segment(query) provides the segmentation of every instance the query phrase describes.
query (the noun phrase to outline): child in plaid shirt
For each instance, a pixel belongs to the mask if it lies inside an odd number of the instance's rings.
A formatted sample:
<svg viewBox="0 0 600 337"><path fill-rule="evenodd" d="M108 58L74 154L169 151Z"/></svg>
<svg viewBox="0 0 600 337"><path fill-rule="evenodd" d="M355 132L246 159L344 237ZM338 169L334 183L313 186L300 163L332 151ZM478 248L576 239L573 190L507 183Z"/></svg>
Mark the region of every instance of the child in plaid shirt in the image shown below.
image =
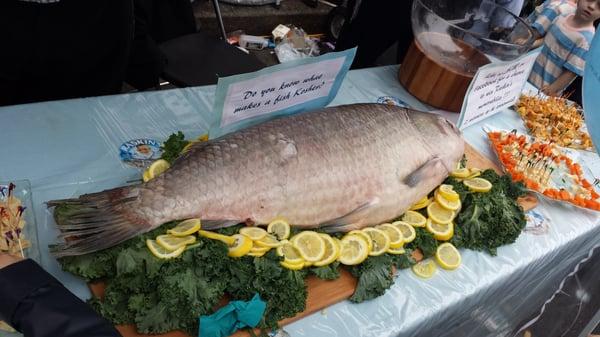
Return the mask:
<svg viewBox="0 0 600 337"><path fill-rule="evenodd" d="M575 12L569 15L563 15L556 6L547 6L532 24L537 38L544 37L542 50L535 63L529 78L530 82L546 94L555 96L560 95L567 86L578 76L582 76L585 65L585 58L595 32L593 22L600 18L600 0L579 0Z"/></svg>

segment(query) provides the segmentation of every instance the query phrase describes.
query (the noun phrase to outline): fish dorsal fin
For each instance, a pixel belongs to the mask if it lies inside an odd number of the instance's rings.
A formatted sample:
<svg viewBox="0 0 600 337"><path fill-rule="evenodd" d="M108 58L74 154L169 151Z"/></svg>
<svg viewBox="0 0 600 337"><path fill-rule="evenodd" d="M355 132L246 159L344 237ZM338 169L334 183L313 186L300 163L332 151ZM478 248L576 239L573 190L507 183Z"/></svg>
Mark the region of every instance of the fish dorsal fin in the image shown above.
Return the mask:
<svg viewBox="0 0 600 337"><path fill-rule="evenodd" d="M350 227L358 223L367 216L370 211L379 204L379 198L375 197L370 200L362 204L356 208L345 215L325 222L320 225L320 227L329 232L344 231L343 227Z"/></svg>
<svg viewBox="0 0 600 337"><path fill-rule="evenodd" d="M405 184L412 188L419 185L421 181L433 176L435 173L435 166L440 165L450 172L441 159L437 156L433 156L428 160L421 165L407 176L403 180Z"/></svg>

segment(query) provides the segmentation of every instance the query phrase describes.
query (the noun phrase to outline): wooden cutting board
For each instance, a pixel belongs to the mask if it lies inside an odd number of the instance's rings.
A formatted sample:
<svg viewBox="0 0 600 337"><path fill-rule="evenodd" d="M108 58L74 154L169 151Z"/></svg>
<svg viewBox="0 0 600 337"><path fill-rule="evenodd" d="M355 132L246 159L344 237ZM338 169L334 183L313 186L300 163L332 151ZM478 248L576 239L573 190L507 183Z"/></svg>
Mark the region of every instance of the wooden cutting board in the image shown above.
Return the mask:
<svg viewBox="0 0 600 337"><path fill-rule="evenodd" d="M279 322L280 326L284 326L349 298L353 294L356 287L357 281L351 274L342 268L340 278L330 281L322 280L310 275L306 280L307 290L308 296L307 297L306 310L293 317L283 320ZM503 173L498 164L487 158L480 153L468 144L466 144L465 153L467 160L467 166L482 169L492 169L501 174ZM134 325L127 325L123 326L116 326L123 337L192 337L181 331L176 331L159 335L152 335L138 334ZM537 199L533 194L519 199L519 203L526 211L532 209L537 205ZM104 293L104 283L95 283L90 285L90 289L95 297L102 298ZM246 331L239 331L230 337L245 337L250 336ZM417 260L421 260L422 256L414 256ZM227 301L223 301L218 307L225 305Z"/></svg>

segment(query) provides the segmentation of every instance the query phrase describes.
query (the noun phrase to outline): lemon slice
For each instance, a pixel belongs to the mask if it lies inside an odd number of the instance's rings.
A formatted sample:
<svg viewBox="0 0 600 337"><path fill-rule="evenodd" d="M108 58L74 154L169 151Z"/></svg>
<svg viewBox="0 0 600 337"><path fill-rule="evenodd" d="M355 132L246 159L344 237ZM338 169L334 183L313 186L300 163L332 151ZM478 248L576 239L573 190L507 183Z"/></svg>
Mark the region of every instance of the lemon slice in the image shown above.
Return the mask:
<svg viewBox="0 0 600 337"><path fill-rule="evenodd" d="M163 235L156 236L156 243L157 243L164 248L171 251L176 250L181 247L184 247L188 244L193 244L196 240L195 236L178 237L167 234Z"/></svg>
<svg viewBox="0 0 600 337"><path fill-rule="evenodd" d="M455 170L450 174L452 177L459 178L465 178L469 176L470 174L470 173L469 169L465 168L461 168L456 170Z"/></svg>
<svg viewBox="0 0 600 337"><path fill-rule="evenodd" d="M146 182L153 179L161 174L168 169L169 169L170 165L166 160L162 159L157 159L159 160L154 161L146 171L143 175L143 179L147 179L148 180L143 180Z"/></svg>
<svg viewBox="0 0 600 337"><path fill-rule="evenodd" d="M445 209L454 211L459 210L461 206L461 202L460 199L454 200L456 201L451 201L444 197L443 197L441 193L437 193L435 197L436 202L440 204Z"/></svg>
<svg viewBox="0 0 600 337"><path fill-rule="evenodd" d="M357 235L361 237L367 242L368 249L369 253L371 251L373 247L373 243L371 237L367 234L362 231L358 230L352 230L346 235Z"/></svg>
<svg viewBox="0 0 600 337"><path fill-rule="evenodd" d="M412 271L418 276L422 278L431 278L435 273L437 269L436 264L431 260L424 260L412 266Z"/></svg>
<svg viewBox="0 0 600 337"><path fill-rule="evenodd" d="M235 243L235 239L232 237L209 231L201 230L198 231L198 232L200 236L215 240L217 240L223 242L229 246L233 245Z"/></svg>
<svg viewBox="0 0 600 337"><path fill-rule="evenodd" d="M432 199L431 198L427 198L427 196L426 196L417 202L412 206L411 206L410 210L417 210L422 209L428 206L432 201Z"/></svg>
<svg viewBox="0 0 600 337"><path fill-rule="evenodd" d="M426 219L423 215L418 212L409 210L403 215L401 220L415 227L425 227L426 223Z"/></svg>
<svg viewBox="0 0 600 337"><path fill-rule="evenodd" d="M201 223L200 219L189 219L179 223L178 225L173 228L168 230L167 233L178 237L187 236L196 233L201 227Z"/></svg>
<svg viewBox="0 0 600 337"><path fill-rule="evenodd" d="M325 243L322 237L317 233L313 231L303 231L297 235L293 243L295 247L298 251L304 260L308 262L315 262L319 261L324 257L326 248Z"/></svg>
<svg viewBox="0 0 600 337"><path fill-rule="evenodd" d="M455 216L455 212L444 208L437 202L434 202L427 207L427 212L430 218L435 222L441 224L445 224L449 223L453 220Z"/></svg>
<svg viewBox="0 0 600 337"><path fill-rule="evenodd" d="M387 223L379 225L375 228L381 230L388 236L388 237L390 241L389 246L389 248L399 248L403 246L404 244L404 240L403 235L399 228L391 224Z"/></svg>
<svg viewBox="0 0 600 337"><path fill-rule="evenodd" d="M391 248L390 246L386 252L390 254L399 255L407 253L403 247L395 248Z"/></svg>
<svg viewBox="0 0 600 337"><path fill-rule="evenodd" d="M248 256L257 257L261 257L265 255L266 253L267 252L262 252L258 253L254 252L249 252L245 255Z"/></svg>
<svg viewBox="0 0 600 337"><path fill-rule="evenodd" d="M446 241L452 238L454 231L454 226L452 222L445 224L441 224L437 223L431 219L428 219L427 223L426 228L430 233L432 233L435 239L441 241Z"/></svg>
<svg viewBox="0 0 600 337"><path fill-rule="evenodd" d="M305 266L304 262L296 263L291 263L284 261L280 262L280 264L285 268L291 270L300 270Z"/></svg>
<svg viewBox="0 0 600 337"><path fill-rule="evenodd" d="M390 239L385 232L375 228L368 227L361 230L370 236L373 243L373 247L369 254L371 256L377 256L382 254L386 252L386 251L390 246Z"/></svg>
<svg viewBox="0 0 600 337"><path fill-rule="evenodd" d="M453 270L459 267L461 263L461 256L458 250L450 243L442 243L437 249L435 255L436 262L443 268L449 270Z"/></svg>
<svg viewBox="0 0 600 337"><path fill-rule="evenodd" d="M280 246L282 243L274 236L270 234L267 234L261 239L253 242L257 245L263 247L275 248Z"/></svg>
<svg viewBox="0 0 600 337"><path fill-rule="evenodd" d="M169 259L174 258L179 256L183 253L185 249L185 245L182 246L174 250L168 250L158 244L155 240L147 239L146 244L148 248L155 257L162 259Z"/></svg>
<svg viewBox="0 0 600 337"><path fill-rule="evenodd" d="M481 170L477 168L471 168L470 171L470 175L465 179L471 179L477 177L481 175Z"/></svg>
<svg viewBox="0 0 600 337"><path fill-rule="evenodd" d="M327 265L333 262L338 258L339 254L339 249L336 243L330 235L320 233L319 235L323 240L325 244L325 253L323 257L318 261L313 264L318 267Z"/></svg>
<svg viewBox="0 0 600 337"><path fill-rule="evenodd" d="M258 246L253 244L253 245L249 252L256 254L269 252L268 251L272 248L268 247L264 247Z"/></svg>
<svg viewBox="0 0 600 337"><path fill-rule="evenodd" d="M488 180L481 178L474 178L472 179L464 180L463 183L471 190L475 192L487 192L491 190L492 186L492 185Z"/></svg>
<svg viewBox="0 0 600 337"><path fill-rule="evenodd" d="M265 230L259 227L244 227L239 230L239 233L248 237L252 240L255 241L261 240L263 238L268 234Z"/></svg>
<svg viewBox="0 0 600 337"><path fill-rule="evenodd" d="M368 257L369 253L367 243L365 239L358 235L345 235L341 240L341 245L340 254L338 258L341 264L348 265L356 265L361 263Z"/></svg>
<svg viewBox="0 0 600 337"><path fill-rule="evenodd" d="M277 254L280 256L284 257L284 262L286 262L290 264L296 264L303 263L304 261L297 250L294 246L292 246L294 245L286 240L284 241L283 241L281 246L277 247Z"/></svg>
<svg viewBox="0 0 600 337"><path fill-rule="evenodd" d="M442 197L449 201L458 201L460 198L459 194L455 191L454 192L453 186L445 184L441 184L437 190L437 191Z"/></svg>
<svg viewBox="0 0 600 337"><path fill-rule="evenodd" d="M241 234L236 234L231 236L234 240L234 242L229 248L228 252L228 256L238 258L236 257L241 257L249 253L252 248L253 248L253 244L252 240L245 236Z"/></svg>
<svg viewBox="0 0 600 337"><path fill-rule="evenodd" d="M290 234L290 226L288 222L282 219L277 219L268 224L267 231L267 232L274 235L280 240L288 239Z"/></svg>
<svg viewBox="0 0 600 337"><path fill-rule="evenodd" d="M403 240L404 244L412 242L416 237L416 232L413 226L403 221L397 221L392 223L392 225L396 226L401 232L403 236Z"/></svg>

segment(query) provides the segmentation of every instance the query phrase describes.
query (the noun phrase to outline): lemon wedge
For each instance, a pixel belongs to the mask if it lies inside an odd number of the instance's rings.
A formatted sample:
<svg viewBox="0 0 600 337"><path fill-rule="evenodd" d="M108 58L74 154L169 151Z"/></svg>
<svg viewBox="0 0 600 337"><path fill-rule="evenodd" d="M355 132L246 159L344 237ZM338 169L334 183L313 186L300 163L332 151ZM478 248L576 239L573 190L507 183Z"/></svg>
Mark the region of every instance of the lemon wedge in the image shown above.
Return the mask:
<svg viewBox="0 0 600 337"><path fill-rule="evenodd" d="M359 230L352 230L346 235L357 235L361 237L367 242L368 249L369 253L371 251L373 247L373 243L371 237L367 234Z"/></svg>
<svg viewBox="0 0 600 337"><path fill-rule="evenodd" d="M445 224L441 224L437 223L431 219L428 219L427 223L426 228L430 233L432 233L435 239L441 241L446 241L451 239L454 233L454 226L452 222Z"/></svg>
<svg viewBox="0 0 600 337"><path fill-rule="evenodd" d="M453 177L458 178L465 178L469 176L470 174L470 173L469 169L465 168L461 168L456 170L455 170L449 174Z"/></svg>
<svg viewBox="0 0 600 337"><path fill-rule="evenodd" d="M403 215L401 220L415 227L425 227L426 223L426 219L423 215L418 212L409 210Z"/></svg>
<svg viewBox="0 0 600 337"><path fill-rule="evenodd" d="M147 182L151 180L153 178L151 178L148 170L144 170L143 175L142 173L142 178L143 182Z"/></svg>
<svg viewBox="0 0 600 337"><path fill-rule="evenodd" d="M298 251L304 260L308 262L315 262L319 261L324 257L326 248L325 243L322 237L317 233L313 231L303 231L295 236L293 243L295 247Z"/></svg>
<svg viewBox="0 0 600 337"><path fill-rule="evenodd" d="M239 230L239 234L245 235L246 236L250 238L251 240L256 241L260 240L265 237L268 233L263 229L259 227L244 227Z"/></svg>
<svg viewBox="0 0 600 337"><path fill-rule="evenodd" d="M267 234L261 239L253 242L257 245L262 247L275 248L280 246L281 245L281 241L277 240L277 238L271 234Z"/></svg>
<svg viewBox="0 0 600 337"><path fill-rule="evenodd" d="M281 265L285 268L289 269L290 270L301 270L304 266L305 268L305 264L304 262L294 263L290 263L285 261L281 261L280 264Z"/></svg>
<svg viewBox="0 0 600 337"><path fill-rule="evenodd" d="M403 247L395 248L391 248L390 246L386 252L390 254L397 255L405 254L406 252L404 248Z"/></svg>
<svg viewBox="0 0 600 337"><path fill-rule="evenodd" d="M368 227L361 230L369 235L373 243L373 247L369 254L371 256L377 256L382 254L386 252L386 251L390 246L390 239L384 231L371 227Z"/></svg>
<svg viewBox="0 0 600 337"><path fill-rule="evenodd" d="M177 237L187 236L196 233L201 227L201 223L200 219L189 219L181 222L173 228L168 230L167 233Z"/></svg>
<svg viewBox="0 0 600 337"><path fill-rule="evenodd" d="M427 208L427 212L432 221L436 222L440 224L447 224L451 222L455 217L455 212L444 208L437 202L432 202Z"/></svg>
<svg viewBox="0 0 600 337"><path fill-rule="evenodd" d="M155 240L147 239L146 244L148 248L155 257L162 259L168 259L175 258L179 256L183 253L185 249L185 245L182 246L174 250L168 250L158 244Z"/></svg>
<svg viewBox="0 0 600 337"><path fill-rule="evenodd" d="M455 191L454 190L452 185L442 184L442 186L441 184L437 190L437 191L442 197L449 201L458 201L460 198L459 194Z"/></svg>
<svg viewBox="0 0 600 337"><path fill-rule="evenodd" d="M388 237L390 241L389 248L399 248L404 245L404 241L403 234L399 228L389 223L385 223L378 226L375 228L384 232Z"/></svg>
<svg viewBox="0 0 600 337"><path fill-rule="evenodd" d="M285 240L276 250L278 255L284 257L284 262L291 264L297 264L305 262L295 247L289 241Z"/></svg>
<svg viewBox="0 0 600 337"><path fill-rule="evenodd" d="M234 240L234 244L230 245L228 252L228 256L238 258L236 257L241 257L249 253L253 246L253 242L246 235L236 234L231 236Z"/></svg>
<svg viewBox="0 0 600 337"><path fill-rule="evenodd" d="M333 262L338 258L339 254L339 249L336 243L330 235L321 233L319 235L323 240L325 244L325 253L323 257L318 261L314 263L314 266L318 267L327 265Z"/></svg>
<svg viewBox="0 0 600 337"><path fill-rule="evenodd" d="M412 271L418 276L422 278L431 278L435 273L437 269L436 264L431 260L424 260L412 266Z"/></svg>
<svg viewBox="0 0 600 337"><path fill-rule="evenodd" d="M436 262L443 268L447 270L453 270L459 267L461 263L461 256L458 250L450 243L442 243L437 249L435 255Z"/></svg>
<svg viewBox="0 0 600 337"><path fill-rule="evenodd" d="M487 192L491 190L492 186L492 185L488 180L481 178L475 178L471 179L465 180L462 182L471 190L475 192Z"/></svg>
<svg viewBox="0 0 600 337"><path fill-rule="evenodd" d="M413 226L403 221L396 221L391 224L395 226L402 232L404 244L412 242L416 237L416 232Z"/></svg>
<svg viewBox="0 0 600 337"><path fill-rule="evenodd" d="M281 240L288 239L290 235L290 226L288 222L282 219L277 219L271 222L270 222L267 228L267 232L276 236L278 240Z"/></svg>
<svg viewBox="0 0 600 337"><path fill-rule="evenodd" d="M338 258L341 264L348 265L356 265L361 263L368 257L369 253L368 247L365 239L358 235L345 235L341 240L341 245L340 254Z"/></svg>
<svg viewBox="0 0 600 337"><path fill-rule="evenodd" d="M235 243L235 239L232 237L209 231L201 230L199 230L198 233L200 236L215 240L221 241L229 246L233 245Z"/></svg>
<svg viewBox="0 0 600 337"><path fill-rule="evenodd" d="M182 154L187 152L193 145L200 142L207 142L209 137L208 134L204 134L200 136L195 140L191 141L189 141L184 147L181 152Z"/></svg>
<svg viewBox="0 0 600 337"><path fill-rule="evenodd" d="M454 211L459 210L461 207L461 203L460 199L454 200L456 201L451 201L445 198L441 193L436 193L435 198L436 202L441 206L446 209Z"/></svg>
<svg viewBox="0 0 600 337"><path fill-rule="evenodd" d="M161 235L156 237L156 243L157 243L164 248L171 251L176 250L181 247L184 247L189 244L193 244L196 240L195 236L176 237L169 234Z"/></svg>
<svg viewBox="0 0 600 337"><path fill-rule="evenodd" d="M168 169L169 169L170 165L166 160L162 159L158 159L152 163L148 169L144 172L143 176L144 182L146 182L153 179L161 174Z"/></svg>

